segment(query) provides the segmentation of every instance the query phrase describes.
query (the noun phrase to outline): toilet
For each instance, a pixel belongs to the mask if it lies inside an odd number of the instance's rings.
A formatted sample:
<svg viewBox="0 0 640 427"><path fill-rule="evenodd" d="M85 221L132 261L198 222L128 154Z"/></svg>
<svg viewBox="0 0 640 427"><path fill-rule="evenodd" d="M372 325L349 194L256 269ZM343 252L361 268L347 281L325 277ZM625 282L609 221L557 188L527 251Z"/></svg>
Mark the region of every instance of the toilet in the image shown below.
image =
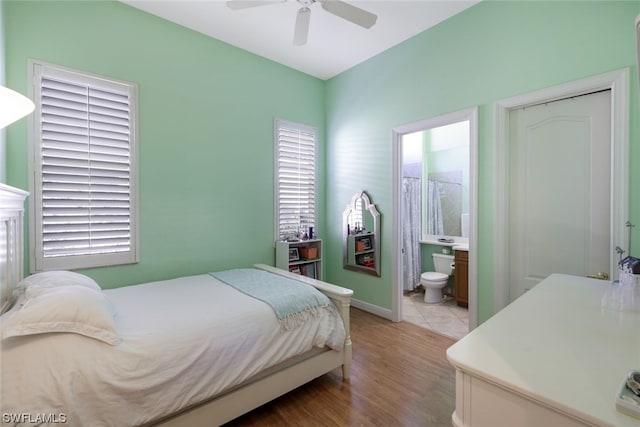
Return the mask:
<svg viewBox="0 0 640 427"><path fill-rule="evenodd" d="M420 282L425 289L425 294L424 299L425 303L438 303L442 301L442 289L447 286L449 277L452 273L454 264L454 257L455 256L437 253L432 254L435 270L435 272L428 272L422 273Z"/></svg>

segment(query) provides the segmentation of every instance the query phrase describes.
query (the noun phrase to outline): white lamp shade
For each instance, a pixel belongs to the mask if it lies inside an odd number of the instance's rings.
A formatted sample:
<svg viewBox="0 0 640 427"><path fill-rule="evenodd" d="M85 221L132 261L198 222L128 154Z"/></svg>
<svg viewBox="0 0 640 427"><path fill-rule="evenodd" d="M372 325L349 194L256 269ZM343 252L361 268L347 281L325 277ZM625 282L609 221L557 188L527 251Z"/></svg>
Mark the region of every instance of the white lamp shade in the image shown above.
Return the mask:
<svg viewBox="0 0 640 427"><path fill-rule="evenodd" d="M3 86L0 86L0 129L1 129L16 121L32 112L35 107L33 102L28 98L21 94Z"/></svg>

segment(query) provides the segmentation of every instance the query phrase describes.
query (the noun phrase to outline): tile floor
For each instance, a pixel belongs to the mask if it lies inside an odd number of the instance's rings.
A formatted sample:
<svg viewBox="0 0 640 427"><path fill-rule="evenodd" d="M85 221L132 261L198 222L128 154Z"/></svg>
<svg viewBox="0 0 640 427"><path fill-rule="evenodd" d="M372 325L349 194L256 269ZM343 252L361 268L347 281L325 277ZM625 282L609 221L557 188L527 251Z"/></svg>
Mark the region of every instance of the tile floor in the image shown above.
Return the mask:
<svg viewBox="0 0 640 427"><path fill-rule="evenodd" d="M466 308L457 306L454 299L446 296L443 302L435 304L428 304L424 302L424 291L419 288L415 290L404 294L403 305L403 316L405 321L418 325L438 333L458 340L468 333L468 311Z"/></svg>

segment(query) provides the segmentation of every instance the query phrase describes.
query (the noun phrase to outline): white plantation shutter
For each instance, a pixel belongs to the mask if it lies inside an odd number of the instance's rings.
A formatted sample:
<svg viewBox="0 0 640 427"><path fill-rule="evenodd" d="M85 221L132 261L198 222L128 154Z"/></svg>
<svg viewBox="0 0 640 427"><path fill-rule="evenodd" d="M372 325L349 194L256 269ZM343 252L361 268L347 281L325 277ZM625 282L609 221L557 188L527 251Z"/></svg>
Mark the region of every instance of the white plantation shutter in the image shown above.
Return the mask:
<svg viewBox="0 0 640 427"><path fill-rule="evenodd" d="M316 137L317 133L315 128L276 119L276 216L277 240L283 240L311 227L316 227Z"/></svg>
<svg viewBox="0 0 640 427"><path fill-rule="evenodd" d="M136 89L134 85L112 81L35 63L34 72L35 99L37 107L34 123L35 158L34 225L35 271L62 268L68 269L131 263L137 261L137 213L135 127Z"/></svg>

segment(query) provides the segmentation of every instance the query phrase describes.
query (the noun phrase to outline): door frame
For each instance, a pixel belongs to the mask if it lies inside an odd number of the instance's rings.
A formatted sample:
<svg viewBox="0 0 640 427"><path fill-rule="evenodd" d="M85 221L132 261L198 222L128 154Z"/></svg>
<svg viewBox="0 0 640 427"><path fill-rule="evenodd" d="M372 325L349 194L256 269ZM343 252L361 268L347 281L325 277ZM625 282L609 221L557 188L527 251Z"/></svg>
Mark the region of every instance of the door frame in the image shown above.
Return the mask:
<svg viewBox="0 0 640 427"><path fill-rule="evenodd" d="M393 240L392 279L392 321L398 322L403 320L402 301L403 303L402 210L401 198L402 192L402 139L403 135L459 121L469 120L470 132L469 150L470 174L469 204L470 210L469 233L469 293L468 297L469 331L473 330L478 324L477 267L478 253L477 249L478 195L478 107L474 107L396 127L392 130L393 152L393 179L392 202L393 209L392 216Z"/></svg>
<svg viewBox="0 0 640 427"><path fill-rule="evenodd" d="M495 168L494 183L494 248L493 252L494 268L494 312L497 312L510 303L509 286L509 212L508 208L509 180L509 114L511 110L603 90L611 90L611 183L610 216L611 220L610 231L610 269L613 278L616 271L617 260L613 249L617 246L625 249L627 242L625 223L628 219L628 182L629 84L630 68L625 68L610 72L547 88L503 100L497 101L494 108L494 125L496 140L494 163Z"/></svg>

